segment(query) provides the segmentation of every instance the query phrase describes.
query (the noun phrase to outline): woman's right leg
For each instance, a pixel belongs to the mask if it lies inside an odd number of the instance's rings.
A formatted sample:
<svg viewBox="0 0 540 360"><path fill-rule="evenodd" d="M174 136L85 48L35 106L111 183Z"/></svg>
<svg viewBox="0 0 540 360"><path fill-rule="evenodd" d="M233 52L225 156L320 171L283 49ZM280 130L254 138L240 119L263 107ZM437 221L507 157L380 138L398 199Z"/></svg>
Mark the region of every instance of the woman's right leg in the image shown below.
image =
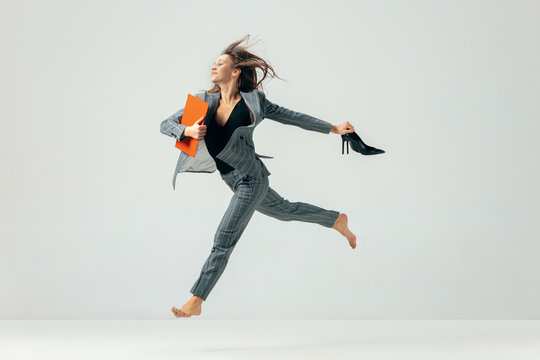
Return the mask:
<svg viewBox="0 0 540 360"><path fill-rule="evenodd" d="M192 294L205 300L221 276L227 264L229 258L233 250L260 202L263 200L268 188L268 178L256 179L241 173L236 170L232 173L222 175L223 179L234 192L234 194L214 236L214 244L208 257L202 268L200 275L190 291Z"/></svg>

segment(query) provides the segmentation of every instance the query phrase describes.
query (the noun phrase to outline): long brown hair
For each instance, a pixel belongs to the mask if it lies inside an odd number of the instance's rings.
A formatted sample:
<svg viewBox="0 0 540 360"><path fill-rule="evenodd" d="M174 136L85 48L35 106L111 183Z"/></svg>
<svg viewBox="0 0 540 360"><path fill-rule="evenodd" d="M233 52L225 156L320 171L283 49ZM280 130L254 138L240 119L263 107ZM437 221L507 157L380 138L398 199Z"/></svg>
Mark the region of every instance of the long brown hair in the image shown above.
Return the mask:
<svg viewBox="0 0 540 360"><path fill-rule="evenodd" d="M221 55L227 54L233 59L233 68L240 68L241 72L237 82L237 84L239 91L250 92L254 90L254 89L263 90L262 82L267 76L281 78L277 76L270 64L262 58L254 54L246 49L252 45L241 46L240 44L245 40L248 40L250 35L248 34L241 39L232 43L222 51ZM208 93L215 93L220 91L219 84L215 84L211 89L207 90ZM263 75L259 82L257 80L257 68L262 71ZM271 71L271 75L267 74Z"/></svg>

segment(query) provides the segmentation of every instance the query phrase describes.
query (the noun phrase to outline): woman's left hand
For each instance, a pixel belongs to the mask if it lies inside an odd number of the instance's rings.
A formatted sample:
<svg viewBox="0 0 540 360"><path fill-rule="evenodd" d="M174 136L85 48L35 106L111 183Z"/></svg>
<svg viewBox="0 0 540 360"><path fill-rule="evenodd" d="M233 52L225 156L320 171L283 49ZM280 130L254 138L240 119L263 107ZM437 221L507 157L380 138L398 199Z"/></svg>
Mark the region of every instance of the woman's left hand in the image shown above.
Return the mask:
<svg viewBox="0 0 540 360"><path fill-rule="evenodd" d="M347 133L351 133L355 131L353 125L347 121L339 125L333 125L331 129L331 132L342 135Z"/></svg>

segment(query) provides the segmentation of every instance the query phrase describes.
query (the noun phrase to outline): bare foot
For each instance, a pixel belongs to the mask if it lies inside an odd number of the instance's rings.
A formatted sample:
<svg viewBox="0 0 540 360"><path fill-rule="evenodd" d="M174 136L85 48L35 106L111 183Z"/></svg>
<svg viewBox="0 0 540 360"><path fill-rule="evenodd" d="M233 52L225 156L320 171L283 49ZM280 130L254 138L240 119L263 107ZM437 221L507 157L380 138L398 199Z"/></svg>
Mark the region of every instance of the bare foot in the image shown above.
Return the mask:
<svg viewBox="0 0 540 360"><path fill-rule="evenodd" d="M190 317L194 315L201 315L201 305L204 300L201 298L194 295L187 303L183 305L181 309L177 309L174 305L171 310L176 317Z"/></svg>
<svg viewBox="0 0 540 360"><path fill-rule="evenodd" d="M352 233L348 227L348 218L346 214L342 213L340 213L333 226L333 229L335 229L342 234L342 235L346 237L351 247L354 249L356 248L356 236Z"/></svg>

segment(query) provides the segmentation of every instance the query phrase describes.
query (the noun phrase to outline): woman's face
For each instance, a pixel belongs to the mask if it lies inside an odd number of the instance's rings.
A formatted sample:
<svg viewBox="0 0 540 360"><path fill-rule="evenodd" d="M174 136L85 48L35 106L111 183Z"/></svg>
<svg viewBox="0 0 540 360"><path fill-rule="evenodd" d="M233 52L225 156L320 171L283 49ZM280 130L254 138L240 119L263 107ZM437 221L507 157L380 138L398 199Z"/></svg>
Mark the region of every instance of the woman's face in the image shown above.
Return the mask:
<svg viewBox="0 0 540 360"><path fill-rule="evenodd" d="M216 84L220 84L226 83L237 80L239 75L240 71L239 69L233 68L233 62L230 56L226 54L219 56L216 61L212 69L211 77L211 81Z"/></svg>

